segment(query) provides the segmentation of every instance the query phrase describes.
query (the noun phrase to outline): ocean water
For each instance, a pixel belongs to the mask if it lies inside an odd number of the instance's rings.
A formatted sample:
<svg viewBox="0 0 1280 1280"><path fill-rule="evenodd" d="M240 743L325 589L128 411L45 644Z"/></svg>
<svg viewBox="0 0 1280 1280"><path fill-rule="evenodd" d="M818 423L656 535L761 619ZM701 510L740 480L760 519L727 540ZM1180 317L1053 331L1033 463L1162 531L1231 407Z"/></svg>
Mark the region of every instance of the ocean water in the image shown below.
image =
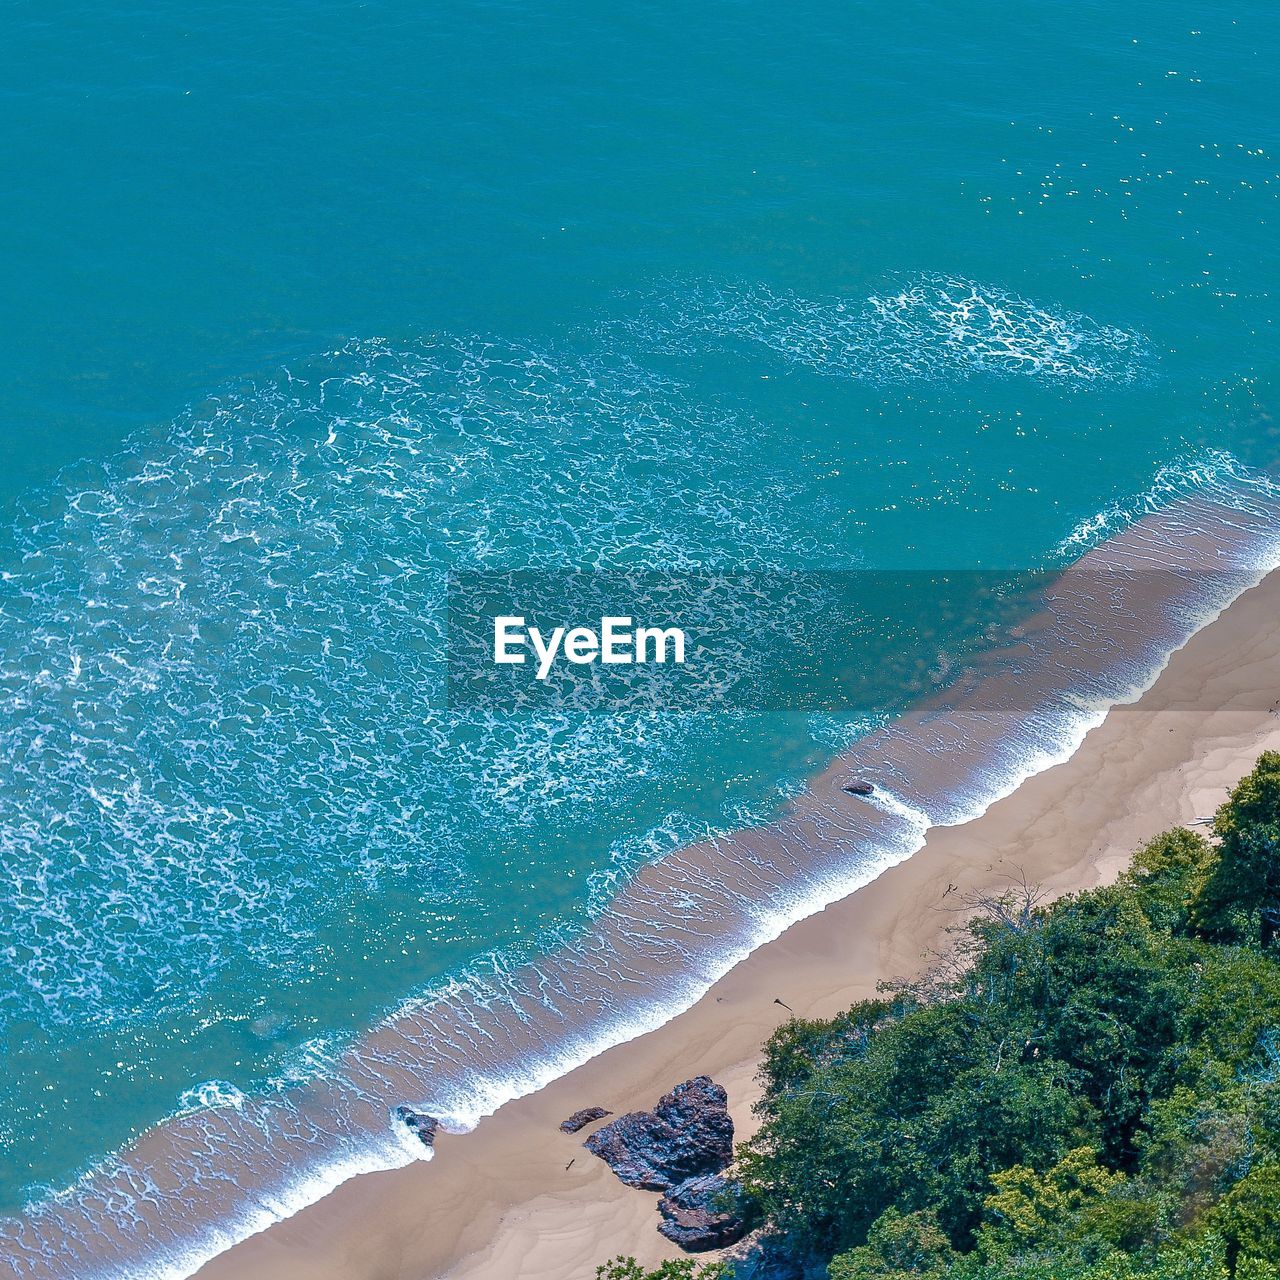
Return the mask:
<svg viewBox="0 0 1280 1280"><path fill-rule="evenodd" d="M662 1020L747 948L914 847L928 822L956 820L1068 749L1100 707L1146 683L1165 652L1276 559L1276 127L1268 79L1280 47L1274 10L1254 3L1212 18L1187 6L800 6L366 5L219 3L192 10L10 5L0 46L5 297L0 346L0 1165L0 1257L16 1275L186 1274L197 1261L355 1172L414 1158L387 1116L399 1100L430 1105L460 1127L607 1043ZM978 770L945 802L905 765L884 775L890 810L856 831L811 824L793 839L787 881L767 884L736 832L769 824L840 749L916 742L909 700L981 655L978 629L939 625L921 678L821 716L771 708L619 714L451 706L446 693L446 574L457 569L667 573L1060 569L1139 532L1142 562L1169 563L1202 535L1223 563L1120 644L1103 679L1086 661L1098 633L1061 624L1078 652L1008 759ZM642 1000L588 998L628 946L653 980ZM684 883L700 940L662 950L663 902ZM691 848L719 850L729 896L698 888ZM271 1190L243 1202L209 1193L218 1172ZM100 1244L113 1224L139 1224L128 1265Z"/></svg>

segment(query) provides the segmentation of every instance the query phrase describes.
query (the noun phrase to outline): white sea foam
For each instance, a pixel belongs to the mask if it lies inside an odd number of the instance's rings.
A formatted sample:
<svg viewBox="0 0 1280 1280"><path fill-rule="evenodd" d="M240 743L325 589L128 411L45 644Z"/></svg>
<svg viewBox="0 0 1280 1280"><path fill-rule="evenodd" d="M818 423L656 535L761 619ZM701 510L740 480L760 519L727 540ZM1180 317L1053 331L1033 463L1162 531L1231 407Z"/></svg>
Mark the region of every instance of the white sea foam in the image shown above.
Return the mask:
<svg viewBox="0 0 1280 1280"><path fill-rule="evenodd" d="M1070 388L1100 382L1135 383L1151 375L1157 360L1149 342L1140 333L1096 322L1080 314L1036 303L999 287L957 277L936 274L913 277L895 288L860 298L810 298L753 284L677 283L665 291L643 297L638 314L623 325L632 339L653 350L687 354L728 344L757 343L785 360L828 376L854 378L877 384L993 377L1032 377Z"/></svg>
<svg viewBox="0 0 1280 1280"><path fill-rule="evenodd" d="M687 569L724 559L739 569L801 563L820 548L806 529L779 519L796 489L782 467L765 477L731 463L742 428L731 415L690 403L678 387L619 356L563 356L472 339L409 351L358 341L272 381L226 393L78 481L82 488L46 495L0 549L0 742L11 765L0 788L0 938L17 981L0 993L0 1018L121 1028L159 1022L209 1029L205 993L270 970L282 984L304 977L315 930L352 901L354 884L375 895L399 879L413 901L423 880L442 902L475 896L466 848L477 829L526 830L556 810L624 801L639 779L659 777L685 755L690 716L510 718L440 706L443 570L447 565ZM394 1163L405 1154L404 1136L363 1118L332 1151L318 1134L290 1151L283 1174L263 1147L263 1178L245 1215L228 1209L203 1242L181 1242L180 1219L149 1223L155 1256L202 1257L358 1171ZM176 1098L178 1113L209 1120L189 1174L210 1195L219 1162L273 1131L297 1128L288 1093L339 1071L338 1047L314 1040L271 1073L275 1111L227 1080L197 1083ZM154 1200L145 1173L112 1159L30 1213L26 1225L1 1235L31 1266L62 1265L81 1278L93 1226L71 1222L104 1194L115 1218ZM597 909L635 868L695 828L676 813L670 833L619 851L591 888ZM529 956L528 946L478 957L472 968L499 978ZM451 989L483 1000L485 988L462 981ZM539 940L548 948L571 940L555 928Z"/></svg>
<svg viewBox="0 0 1280 1280"><path fill-rule="evenodd" d="M468 1129L508 1101L534 1091L605 1050L656 1028L696 1001L741 959L797 922L835 902L919 850L930 828L968 823L1036 775L1070 758L1113 706L1137 701L1157 680L1169 653L1221 614L1239 595L1280 565L1280 489L1269 478L1222 457L1221 466L1189 465L1177 480L1172 469L1162 472L1153 488L1169 495L1147 511L1165 510L1175 497L1208 497L1228 511L1268 516L1234 546L1218 548L1224 555L1221 572L1210 576L1187 608L1164 614L1163 629L1151 632L1137 650L1104 673L1105 695L1080 696L1065 688L1050 718L1037 715L1010 721L993 754L966 779L962 772L948 773L948 790L927 808L880 784L864 803L899 820L891 835L880 832L879 844L864 846L857 858L785 883L782 894L745 904L751 925L685 969L676 970L660 995L619 1010L617 1016L575 1037L568 1028L552 1051L520 1064L518 1070L468 1079L466 1091L433 1101L456 1127ZM461 998L488 1007L500 1004L510 991L479 978L448 993L449 1003ZM1134 566L1141 571L1152 567L1144 555ZM516 986L521 975L505 975ZM1233 491L1226 478L1241 482Z"/></svg>
<svg viewBox="0 0 1280 1280"><path fill-rule="evenodd" d="M179 1096L178 1105L179 1111L194 1111L227 1107L243 1110L246 1100L244 1093L237 1087L229 1082L220 1080L208 1080L184 1092Z"/></svg>
<svg viewBox="0 0 1280 1280"><path fill-rule="evenodd" d="M669 714L640 722L546 714L534 719L442 712L443 570L450 565L689 567L730 555L765 565L792 561L805 533L777 521L792 489L783 475L758 479L725 465L738 424L684 401L678 388L621 360L555 358L543 352L476 341L411 352L355 342L307 371L215 400L170 433L103 467L92 487L51 501L0 555L10 566L0 606L0 743L10 764L0 788L0 937L16 980L0 992L0 1018L119 1025L189 1008L232 970L271 964L285 982L298 970L317 920L362 882L373 893L390 881L429 877L440 899L467 892L467 844L478 826L528 828L553 812L623 795L678 757L683 723Z"/></svg>
<svg viewBox="0 0 1280 1280"><path fill-rule="evenodd" d="M1209 498L1219 496L1227 507L1247 506L1251 492L1264 501L1270 500L1276 492L1275 482L1268 476L1244 465L1233 455L1221 449L1206 449L1189 453L1162 466L1149 486L1138 494L1116 501L1081 519L1056 547L1056 555L1069 562L1148 515L1167 509L1172 503L1193 495Z"/></svg>

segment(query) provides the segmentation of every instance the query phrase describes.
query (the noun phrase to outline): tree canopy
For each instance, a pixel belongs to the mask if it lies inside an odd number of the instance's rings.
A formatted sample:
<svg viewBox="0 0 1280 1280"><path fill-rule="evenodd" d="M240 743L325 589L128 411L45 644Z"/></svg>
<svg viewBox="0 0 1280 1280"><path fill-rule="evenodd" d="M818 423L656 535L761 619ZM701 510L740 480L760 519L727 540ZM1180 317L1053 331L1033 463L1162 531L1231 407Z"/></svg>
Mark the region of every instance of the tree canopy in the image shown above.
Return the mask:
<svg viewBox="0 0 1280 1280"><path fill-rule="evenodd" d="M1187 829L1166 832L1140 848L1118 883L1041 905L1031 890L983 904L962 931L950 960L916 983L896 985L830 1020L791 1019L765 1045L758 1133L738 1150L737 1171L755 1222L805 1273L835 1280L1280 1280L1280 753L1267 752L1215 815L1212 841ZM605 1280L711 1280L687 1261L647 1273L630 1259L617 1259L598 1273Z"/></svg>

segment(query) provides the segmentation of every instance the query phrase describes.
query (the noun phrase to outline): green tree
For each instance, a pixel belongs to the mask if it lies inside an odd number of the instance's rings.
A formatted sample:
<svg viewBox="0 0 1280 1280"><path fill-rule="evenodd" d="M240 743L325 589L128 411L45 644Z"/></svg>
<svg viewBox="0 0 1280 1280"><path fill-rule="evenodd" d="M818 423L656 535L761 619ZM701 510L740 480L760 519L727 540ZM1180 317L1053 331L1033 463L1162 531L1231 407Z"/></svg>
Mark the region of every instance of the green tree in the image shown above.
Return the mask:
<svg viewBox="0 0 1280 1280"><path fill-rule="evenodd" d="M956 1254L933 1212L925 1209L906 1215L891 1207L875 1221L869 1232L867 1244L837 1256L831 1261L828 1271L829 1280L915 1280L920 1277L941 1278L947 1276L956 1259Z"/></svg>
<svg viewBox="0 0 1280 1280"><path fill-rule="evenodd" d="M721 1263L699 1264L692 1260L686 1259L664 1261L657 1268L645 1269L633 1257L619 1256L597 1267L595 1280L728 1280L729 1270Z"/></svg>
<svg viewBox="0 0 1280 1280"><path fill-rule="evenodd" d="M987 1219L983 1234L987 1251L1010 1252L1033 1246L1078 1240L1086 1210L1093 1208L1125 1181L1122 1175L1099 1166L1096 1150L1086 1146L1072 1149L1062 1160L1042 1174L1021 1164L991 1176L994 1191L984 1202Z"/></svg>
<svg viewBox="0 0 1280 1280"><path fill-rule="evenodd" d="M1148 1112L1146 1130L1140 1145L1140 1170L1148 1185L1162 1188L1168 1197L1170 1223L1181 1228L1198 1224L1225 1191L1247 1171L1252 1143L1245 1093L1231 1073L1218 1070L1203 1075L1195 1088L1179 1085L1169 1097L1155 1100Z"/></svg>
<svg viewBox="0 0 1280 1280"><path fill-rule="evenodd" d="M1176 933L1186 932L1188 923L1188 912L1192 896L1205 877L1207 868L1216 856L1215 850L1202 835L1184 828L1178 828L1155 837L1135 853L1123 881L1131 890L1154 926Z"/></svg>
<svg viewBox="0 0 1280 1280"><path fill-rule="evenodd" d="M1060 1159L1073 1144L1094 1137L1096 1126L1092 1110L1071 1087L1070 1074L1060 1062L1048 1059L994 1063L990 1058L958 1078L952 1087L930 1101L918 1123L905 1131L899 1155L905 1191L898 1202L913 1208L932 1207L956 1244L967 1248L981 1220L992 1175L1011 1166L1045 1167Z"/></svg>
<svg viewBox="0 0 1280 1280"><path fill-rule="evenodd" d="M1220 842L1216 858L1209 864L1191 908L1192 922L1204 935L1218 941L1249 941L1270 944L1280 926L1280 752L1264 752L1255 768L1234 789L1215 817L1214 830Z"/></svg>
<svg viewBox="0 0 1280 1280"><path fill-rule="evenodd" d="M961 933L954 954L926 977L828 1021L793 1021L778 1031L766 1048L759 1131L740 1151L739 1167L759 1221L815 1273L825 1265L837 1280L1280 1280L1280 949L1268 945L1268 903L1280 904L1280 753L1268 753L1216 816L1217 847L1189 830L1170 831L1145 844L1117 884L1040 905L1031 891L989 904Z"/></svg>
<svg viewBox="0 0 1280 1280"><path fill-rule="evenodd" d="M959 1005L908 1010L872 1026L864 1018L846 1052L833 1052L831 1035L812 1024L785 1026L768 1041L762 1075L766 1091L756 1110L763 1120L758 1134L741 1152L740 1166L744 1188L775 1228L793 1237L799 1247L827 1256L864 1241L871 1224L893 1201L902 1185L906 1132L964 1068L979 1060L983 1051ZM796 1067L797 1036L810 1044L811 1069Z"/></svg>
<svg viewBox="0 0 1280 1280"><path fill-rule="evenodd" d="M1271 1163L1257 1167L1232 1187L1214 1212L1215 1226L1225 1239L1232 1259L1245 1258L1280 1266L1280 1165Z"/></svg>
<svg viewBox="0 0 1280 1280"><path fill-rule="evenodd" d="M1079 1091L1100 1114L1104 1152L1111 1160L1128 1160L1146 1101L1170 1081L1180 1011L1186 1000L1196 946L1152 925L1130 887L1123 884L1058 900L1051 910L1039 914L1032 928L1017 930L982 925L984 946L965 985L973 997L994 1006L989 1017L1002 1023L1011 1038L1009 1049L1027 1059L1052 1058L1065 1065L1078 1083Z"/></svg>
<svg viewBox="0 0 1280 1280"><path fill-rule="evenodd" d="M893 1204L905 1212L932 1206L954 1242L961 1243L978 1224L991 1173L1015 1163L1050 1164L1093 1128L1091 1108L1075 1094L1061 1063L1022 1056L1023 1032L1005 1026L995 1008L958 999L903 1011L875 1028L852 1056L828 1058L806 1073L794 1070L795 1031L776 1037L768 1046L761 1129L741 1153L740 1166L745 1189L766 1220L805 1249L825 1257L863 1244L874 1221ZM778 1049L787 1057L785 1073L770 1064ZM768 1084L784 1077L792 1087L776 1090Z"/></svg>
<svg viewBox="0 0 1280 1280"><path fill-rule="evenodd" d="M1194 982L1189 983L1182 1035L1187 1060L1179 1075L1185 1079L1206 1060L1217 1061L1238 1072L1257 1060L1260 1042L1280 1026L1276 1014L1280 1007L1280 959L1274 951L1260 951L1251 947L1204 946L1197 948Z"/></svg>
<svg viewBox="0 0 1280 1280"><path fill-rule="evenodd" d="M867 1000L859 1003L829 1020L790 1019L776 1030L767 1043L761 1078L769 1095L780 1095L802 1090L813 1077L824 1069L862 1056L876 1027L894 1013L896 1007L886 1000Z"/></svg>

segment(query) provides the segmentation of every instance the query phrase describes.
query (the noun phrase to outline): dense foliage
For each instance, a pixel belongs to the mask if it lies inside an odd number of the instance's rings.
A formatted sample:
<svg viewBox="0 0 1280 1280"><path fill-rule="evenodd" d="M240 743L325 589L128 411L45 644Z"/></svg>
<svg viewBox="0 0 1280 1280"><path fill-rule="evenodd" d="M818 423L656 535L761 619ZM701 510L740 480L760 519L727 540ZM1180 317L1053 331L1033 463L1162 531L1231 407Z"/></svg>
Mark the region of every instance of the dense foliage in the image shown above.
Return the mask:
<svg viewBox="0 0 1280 1280"><path fill-rule="evenodd" d="M1216 844L1184 829L1163 834L1138 851L1120 883L1039 906L1031 893L993 903L969 925L954 960L917 985L896 988L829 1021L792 1020L767 1044L760 1132L741 1152L742 1179L764 1225L833 1280L1280 1280L1280 844L1280 753L1272 752L1234 791L1215 819Z"/></svg>
<svg viewBox="0 0 1280 1280"><path fill-rule="evenodd" d="M691 1260L685 1259L663 1262L656 1269L646 1270L631 1257L618 1257L598 1267L596 1271L597 1280L724 1280L728 1271L723 1265L715 1263L700 1265Z"/></svg>

